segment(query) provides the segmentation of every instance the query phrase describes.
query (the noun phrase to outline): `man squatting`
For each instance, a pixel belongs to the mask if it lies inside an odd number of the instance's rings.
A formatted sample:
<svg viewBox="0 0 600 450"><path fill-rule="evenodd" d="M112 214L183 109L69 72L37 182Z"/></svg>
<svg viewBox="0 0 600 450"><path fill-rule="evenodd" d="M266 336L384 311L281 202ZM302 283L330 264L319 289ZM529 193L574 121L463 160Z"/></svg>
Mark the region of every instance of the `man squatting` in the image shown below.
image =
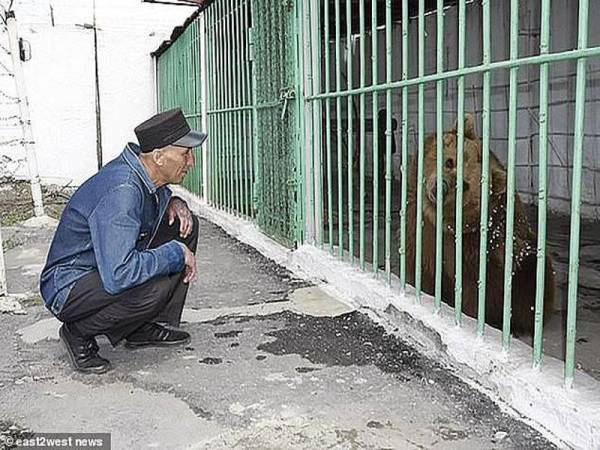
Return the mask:
<svg viewBox="0 0 600 450"><path fill-rule="evenodd" d="M189 285L196 275L195 253L197 245L199 224L183 200L173 196L167 185L181 183L195 161L193 150L206 140L207 134L191 130L181 110L176 108L153 116L134 129L139 145L130 142L119 156L82 184L74 193L63 212L50 248L46 264L41 275L40 290L46 306L62 323L59 334L75 370L88 373L102 373L111 369L110 362L98 354L99 349L95 337L104 334L114 347L124 339L127 348L185 345L192 340L187 332L178 329Z"/></svg>

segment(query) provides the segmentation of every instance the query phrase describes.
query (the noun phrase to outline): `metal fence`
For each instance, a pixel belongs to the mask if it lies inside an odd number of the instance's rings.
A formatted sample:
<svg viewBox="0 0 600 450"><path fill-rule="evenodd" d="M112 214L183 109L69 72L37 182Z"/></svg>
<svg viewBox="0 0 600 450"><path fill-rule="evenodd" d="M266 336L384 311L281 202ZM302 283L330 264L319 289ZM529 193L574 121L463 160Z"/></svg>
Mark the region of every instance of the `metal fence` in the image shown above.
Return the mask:
<svg viewBox="0 0 600 450"><path fill-rule="evenodd" d="M215 0L205 12L206 20L208 107L210 143L208 201L218 208L256 220L265 232L290 246L304 242L324 247L333 254L391 283L397 276L401 289L413 289L419 302L425 292L434 295L434 313L438 315L443 301L454 307L456 324L462 325L463 312L477 319L477 335L484 335L487 323L501 329L503 349L509 350L513 333L533 334L532 360L535 367L542 365L544 312L550 306L553 290L552 260L547 255L549 72L553 64L577 61L575 93L565 370L565 384L570 387L573 379L578 285L580 215L586 93L586 69L589 58L600 56L600 47L588 46L589 0L579 0L577 49L550 52L550 0L540 0L540 46L533 54L519 55L519 0L510 0L507 56L492 60L492 4L489 0L318 1ZM529 220L516 188L519 72L539 70L537 182L537 219ZM508 77L506 166L501 163L491 146L493 77L502 73ZM467 8L479 6L481 27L468 33L481 33L480 59L467 62ZM467 79L481 78L482 104L475 121L465 108ZM435 126L426 132L426 92L432 92ZM455 28L458 42L451 59L444 44L446 35ZM451 84L456 93L449 118L447 90ZM426 53L435 51L436 66L426 67ZM169 50L184 55L189 46L176 47L181 38ZM410 114L416 115L416 130L409 130ZM416 149L409 149L411 131L416 135ZM161 76L161 95L171 82ZM393 27L401 27L401 39L394 39ZM394 160L399 160L400 174L394 177ZM164 73L176 62L164 62ZM426 19L435 23L426 32ZM395 132L401 136L396 152ZM481 138L473 131L481 126Z"/></svg>
<svg viewBox="0 0 600 450"><path fill-rule="evenodd" d="M206 24L207 64L212 70L207 71L208 113L208 130L211 141L209 149L209 165L210 189L208 197L210 204L235 214L251 218L255 217L256 211L253 192L256 172L253 139L253 118L249 28L250 30L250 4L248 0L240 1L217 1L206 12Z"/></svg>
<svg viewBox="0 0 600 450"><path fill-rule="evenodd" d="M157 62L158 92L158 105L160 112L176 107L180 107L191 126L197 129L201 128L202 118L202 93L201 58L200 45L201 41L200 32L200 19L196 18L165 52L161 54ZM195 166L191 168L184 182L185 188L204 196L203 165L203 152L195 152L196 160Z"/></svg>

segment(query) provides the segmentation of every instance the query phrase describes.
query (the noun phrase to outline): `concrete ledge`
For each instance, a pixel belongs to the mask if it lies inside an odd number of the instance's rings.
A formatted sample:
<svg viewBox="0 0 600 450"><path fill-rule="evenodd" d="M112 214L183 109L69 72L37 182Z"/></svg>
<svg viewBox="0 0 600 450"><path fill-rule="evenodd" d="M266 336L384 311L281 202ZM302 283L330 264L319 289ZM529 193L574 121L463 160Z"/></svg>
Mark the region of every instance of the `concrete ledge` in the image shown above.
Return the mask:
<svg viewBox="0 0 600 450"><path fill-rule="evenodd" d="M563 384L563 363L546 355L541 372L531 367L531 347L514 339L509 353L501 351L501 332L488 327L484 339L476 337L476 321L464 315L462 329L455 326L453 310L444 304L440 315L433 314L433 299L425 295L420 305L410 292L402 292L395 278L390 287L381 279L339 260L325 251L310 245L304 245L294 251L287 249L265 236L254 224L210 207L193 195L181 188L175 188L176 194L187 200L192 210L221 227L228 233L302 277L321 284L322 289L352 306L368 311L392 331L402 336L422 351L445 362L464 380L496 401L501 407L523 417L533 426L560 446L587 449L600 448L600 383L581 371L577 371L573 389L567 390Z"/></svg>

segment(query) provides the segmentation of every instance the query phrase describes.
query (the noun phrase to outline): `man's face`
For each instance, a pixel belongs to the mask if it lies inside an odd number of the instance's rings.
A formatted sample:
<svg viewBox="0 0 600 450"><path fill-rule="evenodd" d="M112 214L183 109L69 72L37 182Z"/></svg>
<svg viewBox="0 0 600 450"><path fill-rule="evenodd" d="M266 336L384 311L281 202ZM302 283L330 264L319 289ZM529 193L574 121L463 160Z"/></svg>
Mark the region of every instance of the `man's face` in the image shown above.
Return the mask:
<svg viewBox="0 0 600 450"><path fill-rule="evenodd" d="M191 148L170 145L160 150L159 165L162 177L168 184L178 184L183 181L189 169L195 165L195 160L193 152Z"/></svg>

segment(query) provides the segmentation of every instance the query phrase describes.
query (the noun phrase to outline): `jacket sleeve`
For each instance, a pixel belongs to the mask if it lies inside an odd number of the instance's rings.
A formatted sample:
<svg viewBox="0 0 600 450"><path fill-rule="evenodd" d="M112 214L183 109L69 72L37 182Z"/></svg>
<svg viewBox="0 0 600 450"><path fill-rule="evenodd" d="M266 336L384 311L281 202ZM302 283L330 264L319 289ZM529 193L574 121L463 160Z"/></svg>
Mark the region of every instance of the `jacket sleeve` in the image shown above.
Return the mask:
<svg viewBox="0 0 600 450"><path fill-rule="evenodd" d="M142 195L134 186L122 185L114 188L106 193L90 215L88 221L92 239L92 243L100 276L106 291L110 294L114 295L159 276L163 276L183 270L185 261L183 248L177 241L172 240L156 248L139 251L135 247L141 227Z"/></svg>

